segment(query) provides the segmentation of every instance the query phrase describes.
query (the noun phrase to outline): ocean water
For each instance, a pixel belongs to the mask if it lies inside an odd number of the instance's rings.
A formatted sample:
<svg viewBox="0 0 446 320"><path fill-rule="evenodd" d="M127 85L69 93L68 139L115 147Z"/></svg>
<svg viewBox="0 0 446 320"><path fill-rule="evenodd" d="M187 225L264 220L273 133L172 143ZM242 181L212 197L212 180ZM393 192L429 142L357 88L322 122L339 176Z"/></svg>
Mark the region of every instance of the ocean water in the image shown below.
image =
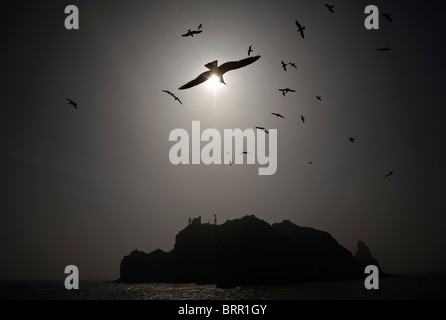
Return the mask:
<svg viewBox="0 0 446 320"><path fill-rule="evenodd" d="M0 300L137 300L442 300L446 299L446 274L439 274L435 275L419 275L380 279L380 290L366 290L362 280L325 283L314 283L280 286L243 286L231 289L221 289L211 285L181 284L152 283L140 284L125 284L109 283L105 281L80 281L79 290L65 290L63 281L26 281L0 282Z"/></svg>

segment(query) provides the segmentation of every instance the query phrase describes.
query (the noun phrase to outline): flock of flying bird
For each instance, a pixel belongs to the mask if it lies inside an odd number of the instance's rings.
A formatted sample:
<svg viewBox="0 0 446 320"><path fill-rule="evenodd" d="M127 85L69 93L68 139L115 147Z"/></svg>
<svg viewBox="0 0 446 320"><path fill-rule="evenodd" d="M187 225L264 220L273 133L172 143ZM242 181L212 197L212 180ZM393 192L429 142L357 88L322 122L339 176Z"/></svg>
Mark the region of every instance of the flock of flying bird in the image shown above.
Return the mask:
<svg viewBox="0 0 446 320"><path fill-rule="evenodd" d="M248 58L237 61L233 61L227 62L219 66L217 60L206 64L205 67L209 70L202 73L192 80L180 87L179 90L189 89L190 88L198 85L210 79L211 77L216 76L221 83L226 84L223 77L226 72L238 69L249 65L257 61L260 57L259 55L255 56L250 56L253 51L251 44L248 49ZM197 30L188 29L187 33L180 35L183 37L192 37L195 35L202 33L203 24L199 24ZM295 19L295 23L297 27L297 31L304 40L306 27L302 25ZM296 69L298 68L295 63L291 62L286 63L281 61L282 68L286 71L288 65ZM293 93L297 91L289 88L278 89L286 98L287 93ZM182 102L175 94L168 90L161 90L172 97L181 104L184 104ZM325 4L325 5L329 12L334 13L334 5ZM67 98L69 104L78 109L77 103L72 100ZM391 14L384 13L382 14L388 21L392 22ZM285 119L283 115L279 113L271 113L274 117ZM256 128L263 131L268 134L269 134L268 130L264 127L257 126ZM384 52L392 50L388 47L378 49L378 51ZM351 143L355 143L356 138L352 137L348 137ZM393 176L395 171L390 171L385 177ZM305 123L306 118L301 114L301 121ZM317 100L322 101L322 96L316 96ZM229 165L233 165L233 161L229 161ZM247 152L243 152L242 154L247 154ZM313 162L309 162L310 166Z"/></svg>
<svg viewBox="0 0 446 320"><path fill-rule="evenodd" d="M182 37L189 37L189 36L193 37L194 35L202 33L202 24L200 24L197 29L198 30L191 30L189 29L187 33L183 34Z"/></svg>
<svg viewBox="0 0 446 320"><path fill-rule="evenodd" d="M248 49L248 57L239 61L231 61L218 66L218 61L211 62L205 65L209 70L202 73L195 78L179 88L179 90L187 89L198 85L208 80L213 76L217 76L221 83L226 84L223 77L226 72L244 67L253 63L261 57L259 55L252 57L251 54L253 51L251 44ZM297 27L297 31L304 40L306 27L300 24L296 19L295 23ZM202 32L202 25L201 23L196 31L187 30L189 31L181 36L185 37L192 36L198 34ZM287 71L287 66L297 69L296 63L292 62L285 63L282 59L281 64L284 71ZM294 93L297 91L289 88L284 88L279 90L285 98L288 93ZM161 90L171 96L177 101L182 104L181 100L173 93L167 90ZM329 12L334 13L334 5L325 4L325 5ZM384 13L382 14L388 21L392 22L391 14ZM271 113L274 117L285 119L283 115L279 113ZM388 47L376 49L384 53L392 49ZM255 128L263 131L268 134L269 134L268 130L264 127L258 126ZM394 175L394 170L385 175L385 178ZM352 137L348 137L351 143L355 143L356 138ZM303 115L300 116L302 123L305 123L306 119ZM322 101L322 96L316 96L317 100ZM232 165L234 163L230 160L228 164ZM310 166L314 162L309 162ZM243 154L247 154L245 151Z"/></svg>

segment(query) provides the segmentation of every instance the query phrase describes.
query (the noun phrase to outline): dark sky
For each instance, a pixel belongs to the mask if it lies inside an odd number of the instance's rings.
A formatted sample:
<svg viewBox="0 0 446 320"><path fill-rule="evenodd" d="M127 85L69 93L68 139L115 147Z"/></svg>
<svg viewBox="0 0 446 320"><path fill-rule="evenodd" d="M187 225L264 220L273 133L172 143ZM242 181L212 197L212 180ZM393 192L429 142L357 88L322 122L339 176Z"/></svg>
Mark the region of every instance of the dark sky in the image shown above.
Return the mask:
<svg viewBox="0 0 446 320"><path fill-rule="evenodd" d="M434 1L333 1L335 14L328 12L323 1L119 1L4 1L0 2L1 66L1 107L0 124L2 177L0 240L0 279L45 279L62 278L65 265L77 264L82 279L117 279L121 258L135 248L149 252L158 248L172 250L176 233L187 225L188 218L201 215L206 223L217 213L219 223L251 214L272 223L288 219L297 224L327 231L354 254L358 239L366 242L387 272L446 272L445 210L445 152L446 62L444 13ZM201 128L244 129L259 126L278 130L278 169L274 176L258 176L258 165L172 165L169 160L169 133L178 127L190 131L193 119L201 122ZM261 58L254 64L225 75L227 86L221 85L215 95L205 84L181 92L177 88L204 71L204 64L217 59L220 63L245 58L250 45ZM393 23L380 19L380 30L366 31L364 8L371 3L378 6L382 12L392 12ZM64 28L65 5L76 4L80 11L80 30L69 31ZM179 36L189 29L195 29L203 22L203 33L190 39ZM296 34L295 18L307 27L305 41ZM297 63L298 69L282 70L280 60ZM160 90L169 90L180 96L183 106ZM284 87L298 90L284 98L277 89ZM67 104L67 97L78 102L78 111ZM383 54L376 50L387 45L394 50ZM287 119L277 119L269 113L281 112ZM395 170L394 177L383 178L390 170ZM354 144L347 141L350 136L358 138ZM300 120L301 114L308 119L304 125Z"/></svg>

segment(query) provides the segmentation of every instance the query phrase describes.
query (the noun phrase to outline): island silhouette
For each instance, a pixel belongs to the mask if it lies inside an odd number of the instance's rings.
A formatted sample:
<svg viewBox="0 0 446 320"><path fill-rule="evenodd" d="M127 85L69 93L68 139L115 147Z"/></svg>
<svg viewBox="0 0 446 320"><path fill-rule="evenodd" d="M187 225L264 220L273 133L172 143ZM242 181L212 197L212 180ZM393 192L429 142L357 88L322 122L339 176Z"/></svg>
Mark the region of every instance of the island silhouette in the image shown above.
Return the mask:
<svg viewBox="0 0 446 320"><path fill-rule="evenodd" d="M136 249L122 259L120 267L120 277L116 282L128 283L149 282L214 284L219 287L228 288L240 285L254 285L287 284L307 282L344 280L365 278L364 271L366 264L372 262L380 266L365 244L359 240L356 256L339 244L329 233L307 227L300 227L288 220L272 225L251 215L235 220L229 220L220 225L201 222L201 217L189 219L189 225L177 234L174 249L167 253L159 249L147 254Z"/></svg>

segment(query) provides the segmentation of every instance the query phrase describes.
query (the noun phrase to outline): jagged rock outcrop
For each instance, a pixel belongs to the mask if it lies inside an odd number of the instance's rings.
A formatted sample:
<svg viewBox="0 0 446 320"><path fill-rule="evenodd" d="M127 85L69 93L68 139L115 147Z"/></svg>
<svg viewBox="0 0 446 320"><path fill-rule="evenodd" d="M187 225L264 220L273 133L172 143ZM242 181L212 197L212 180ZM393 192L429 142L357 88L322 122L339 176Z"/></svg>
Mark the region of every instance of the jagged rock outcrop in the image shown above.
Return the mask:
<svg viewBox="0 0 446 320"><path fill-rule="evenodd" d="M367 245L363 242L362 241L358 241L358 245L357 250L355 254L355 259L364 267L368 266L369 265L376 265L382 274L382 270L377 259L374 258L370 250Z"/></svg>
<svg viewBox="0 0 446 320"><path fill-rule="evenodd" d="M228 221L221 225L203 224L199 223L191 224L177 234L174 249L169 252L158 250L148 254L136 250L122 259L119 282L163 282L225 284L276 284L363 278L364 269L351 253L340 245L329 233L310 228L299 227L288 220L271 225L253 216L246 216L240 219Z"/></svg>

